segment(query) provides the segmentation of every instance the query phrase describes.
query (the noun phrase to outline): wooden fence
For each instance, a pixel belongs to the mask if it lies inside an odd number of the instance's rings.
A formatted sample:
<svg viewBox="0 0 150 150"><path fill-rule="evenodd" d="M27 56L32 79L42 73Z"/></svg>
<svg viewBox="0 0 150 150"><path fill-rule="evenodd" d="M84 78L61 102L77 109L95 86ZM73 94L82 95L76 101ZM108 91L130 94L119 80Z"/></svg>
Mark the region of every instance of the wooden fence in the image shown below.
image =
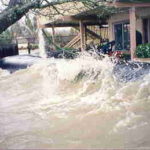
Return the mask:
<svg viewBox="0 0 150 150"><path fill-rule="evenodd" d="M19 53L18 48L18 44L8 44L6 45L0 45L0 58L4 58L4 57L18 55Z"/></svg>

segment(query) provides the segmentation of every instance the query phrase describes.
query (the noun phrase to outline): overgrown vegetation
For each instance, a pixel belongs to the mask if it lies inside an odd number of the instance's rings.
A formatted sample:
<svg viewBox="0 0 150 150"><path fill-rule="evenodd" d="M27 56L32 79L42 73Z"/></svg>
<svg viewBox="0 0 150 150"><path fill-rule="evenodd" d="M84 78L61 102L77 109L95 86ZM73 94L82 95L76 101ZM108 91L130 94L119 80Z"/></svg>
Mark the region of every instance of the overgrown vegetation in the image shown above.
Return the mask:
<svg viewBox="0 0 150 150"><path fill-rule="evenodd" d="M123 60L130 60L131 59L131 55L129 54L124 53L122 54L121 54L120 58Z"/></svg>
<svg viewBox="0 0 150 150"><path fill-rule="evenodd" d="M136 52L137 57L140 58L150 58L150 43L146 44L143 44L138 46Z"/></svg>
<svg viewBox="0 0 150 150"><path fill-rule="evenodd" d="M12 43L13 37L12 33L8 30L7 30L1 34L0 35L0 45L3 45Z"/></svg>

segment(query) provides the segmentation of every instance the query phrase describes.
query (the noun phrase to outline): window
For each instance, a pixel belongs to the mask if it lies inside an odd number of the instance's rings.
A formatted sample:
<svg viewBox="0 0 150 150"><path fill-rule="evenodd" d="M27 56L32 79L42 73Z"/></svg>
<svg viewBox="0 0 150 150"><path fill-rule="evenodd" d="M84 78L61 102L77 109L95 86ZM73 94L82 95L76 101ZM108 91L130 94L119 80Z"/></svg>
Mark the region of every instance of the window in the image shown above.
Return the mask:
<svg viewBox="0 0 150 150"><path fill-rule="evenodd" d="M128 22L124 22L122 23L116 24L114 25L115 39L116 44L115 45L115 49L118 50L129 50L130 48L130 31L129 33L130 29L130 26Z"/></svg>

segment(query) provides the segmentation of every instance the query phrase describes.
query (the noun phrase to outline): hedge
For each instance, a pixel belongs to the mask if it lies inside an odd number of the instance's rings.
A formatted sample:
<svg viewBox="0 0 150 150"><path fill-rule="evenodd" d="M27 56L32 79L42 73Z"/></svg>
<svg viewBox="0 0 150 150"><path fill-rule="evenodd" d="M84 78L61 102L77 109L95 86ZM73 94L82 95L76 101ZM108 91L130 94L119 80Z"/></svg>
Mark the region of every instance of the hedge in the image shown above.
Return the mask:
<svg viewBox="0 0 150 150"><path fill-rule="evenodd" d="M138 58L150 58L150 43L146 44L143 44L138 46L136 50L136 54Z"/></svg>

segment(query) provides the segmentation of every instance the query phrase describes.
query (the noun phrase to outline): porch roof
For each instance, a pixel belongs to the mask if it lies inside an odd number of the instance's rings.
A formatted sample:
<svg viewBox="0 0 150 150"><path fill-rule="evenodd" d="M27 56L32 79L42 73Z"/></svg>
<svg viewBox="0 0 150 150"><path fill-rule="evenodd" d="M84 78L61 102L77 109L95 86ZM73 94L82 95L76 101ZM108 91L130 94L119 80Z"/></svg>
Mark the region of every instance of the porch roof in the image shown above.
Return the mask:
<svg viewBox="0 0 150 150"><path fill-rule="evenodd" d="M122 2L129 3L127 2L134 3L149 3L150 1L148 0L116 0L116 2Z"/></svg>
<svg viewBox="0 0 150 150"><path fill-rule="evenodd" d="M78 27L79 26L79 22L73 21L68 21L60 19L57 20L53 22L48 23L43 25L42 27L45 28L60 27ZM102 23L103 22L97 21L92 21L94 22L88 21L85 22L85 20L83 24L86 25L92 26L93 25L101 25Z"/></svg>
<svg viewBox="0 0 150 150"><path fill-rule="evenodd" d="M138 8L139 6L139 8L146 7L150 7L150 0L118 0L114 1L114 3L108 4L119 8L129 8L134 7Z"/></svg>
<svg viewBox="0 0 150 150"><path fill-rule="evenodd" d="M126 11L132 4L133 6L135 5L139 7L146 6L147 8L147 4L144 3L148 3L150 4L149 0L113 0L115 3L111 5L103 5L98 7L94 9L87 10L77 14L70 16L63 16L60 18L52 22L49 22L41 26L41 27L45 28L60 27L75 27L79 26L79 21L81 21L86 25L102 25L107 23L108 18L114 14L119 12Z"/></svg>
<svg viewBox="0 0 150 150"><path fill-rule="evenodd" d="M55 21L51 22L48 23L43 25L42 27L45 28L51 27L49 28L53 27L75 27L79 26L79 21L81 21L84 23L82 24L89 25L103 25L107 23L107 19L113 14L118 12L119 10L118 8L105 6L100 6L96 8L91 10L84 11L75 15L69 16L64 16L60 18Z"/></svg>

